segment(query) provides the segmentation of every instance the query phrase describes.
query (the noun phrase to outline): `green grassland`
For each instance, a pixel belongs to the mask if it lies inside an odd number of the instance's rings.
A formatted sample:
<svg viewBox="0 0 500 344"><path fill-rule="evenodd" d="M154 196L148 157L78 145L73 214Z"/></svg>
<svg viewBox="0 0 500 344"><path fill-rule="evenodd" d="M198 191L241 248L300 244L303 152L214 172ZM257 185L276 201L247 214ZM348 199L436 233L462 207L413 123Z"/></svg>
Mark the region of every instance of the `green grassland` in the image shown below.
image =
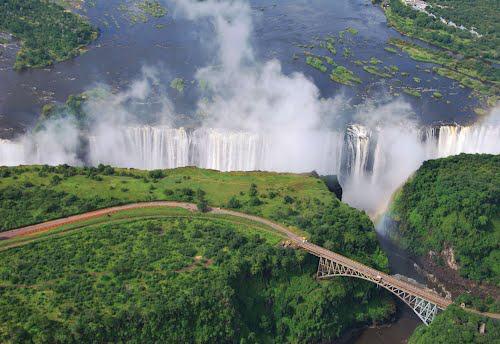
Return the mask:
<svg viewBox="0 0 500 344"><path fill-rule="evenodd" d="M0 3L0 31L9 32L21 40L21 47L18 53L14 67L18 69L47 66L59 61L66 60L82 53L87 45L97 37L98 30L90 25L87 20L66 10L61 6L50 1L36 0L5 0Z"/></svg>
<svg viewBox="0 0 500 344"><path fill-rule="evenodd" d="M0 342L87 342L91 341L180 342L315 342L335 339L354 326L387 319L394 309L387 294L366 281L341 278L320 282L313 278L318 260L300 250L286 249L279 244L284 240L281 234L262 224L234 217L162 207L129 210L64 226L38 235L0 241ZM117 169L106 166L89 168L31 166L0 169L0 218L5 229L116 204L163 199L200 202L200 196L213 206L222 206L266 217L296 229L306 231L311 241L387 272L387 259L378 246L373 225L366 215L340 202L326 187L323 181L314 176L258 172L224 173L194 168L148 171Z"/></svg>
<svg viewBox="0 0 500 344"><path fill-rule="evenodd" d="M0 225L1 231L104 207L127 203L156 200L171 200L196 201L196 191L201 188L206 194L206 198L211 205L225 207L233 196L240 204L241 209L256 212L264 216L268 216L282 205L285 196L289 195L298 200L303 200L315 198L324 203L333 203L332 195L320 179L298 175L261 172L236 172L226 173L189 167L162 171L150 172L130 169L94 168L85 168L36 166L38 167L2 168L3 175L10 174L0 179L1 196L5 203L0 209L1 219ZM256 184L258 194L251 195L250 188L252 184ZM29 199L28 205L21 201L25 198ZM16 196L19 191L21 197Z"/></svg>
<svg viewBox="0 0 500 344"><path fill-rule="evenodd" d="M97 168L78 168L67 166L39 166L0 168L0 229L6 230L111 206L144 201L163 200L182 201L200 203L200 194L210 206L229 208L265 217L296 229L308 232L311 240L330 249L350 256L361 261L385 269L388 260L378 246L372 223L365 213L356 210L339 201L327 188L322 180L313 176L279 173L257 172L237 172L225 173L191 167L167 170L144 171L129 169L116 169L102 165Z"/></svg>
<svg viewBox="0 0 500 344"><path fill-rule="evenodd" d="M235 217L227 215L216 215L208 213L199 212L195 214L185 209L158 206L158 207L141 208L118 211L107 215L60 226L49 231L40 232L29 235L18 236L11 239L0 241L0 251L6 250L14 247L18 247L29 243L53 239L70 232L85 228L92 228L96 229L105 224L110 224L117 225L137 220L164 219L216 219L220 222L227 222L244 226L264 238L271 244L276 245L286 239L283 233L279 232L272 228L257 222L242 218ZM301 236L308 237L309 234L296 228L290 228Z"/></svg>

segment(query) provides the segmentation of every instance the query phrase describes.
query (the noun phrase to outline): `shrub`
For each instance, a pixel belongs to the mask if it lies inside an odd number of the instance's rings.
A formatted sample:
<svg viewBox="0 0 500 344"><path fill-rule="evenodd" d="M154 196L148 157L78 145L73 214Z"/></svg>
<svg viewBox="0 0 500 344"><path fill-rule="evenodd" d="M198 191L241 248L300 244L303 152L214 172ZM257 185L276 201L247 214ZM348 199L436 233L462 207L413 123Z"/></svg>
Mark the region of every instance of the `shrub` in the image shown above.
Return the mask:
<svg viewBox="0 0 500 344"><path fill-rule="evenodd" d="M204 199L200 199L197 204L197 208L199 211L204 213L209 211L210 207L209 209L208 202Z"/></svg>
<svg viewBox="0 0 500 344"><path fill-rule="evenodd" d="M229 209L230 208L237 209L241 207L241 202L234 196L232 196L229 200L227 205Z"/></svg>
<svg viewBox="0 0 500 344"><path fill-rule="evenodd" d="M161 179L165 177L166 176L164 171L162 170L152 170L151 172L150 170L148 174L150 178L157 179Z"/></svg>
<svg viewBox="0 0 500 344"><path fill-rule="evenodd" d="M52 186L59 184L62 180L62 178L58 175L54 175L53 177L52 175L51 181L51 185L54 185Z"/></svg>
<svg viewBox="0 0 500 344"><path fill-rule="evenodd" d="M258 206L262 204L262 202L259 198L255 196L256 197L251 197L249 203L252 206Z"/></svg>
<svg viewBox="0 0 500 344"><path fill-rule="evenodd" d="M253 183L250 185L249 194L252 197L257 196L258 191L257 189L257 185Z"/></svg>

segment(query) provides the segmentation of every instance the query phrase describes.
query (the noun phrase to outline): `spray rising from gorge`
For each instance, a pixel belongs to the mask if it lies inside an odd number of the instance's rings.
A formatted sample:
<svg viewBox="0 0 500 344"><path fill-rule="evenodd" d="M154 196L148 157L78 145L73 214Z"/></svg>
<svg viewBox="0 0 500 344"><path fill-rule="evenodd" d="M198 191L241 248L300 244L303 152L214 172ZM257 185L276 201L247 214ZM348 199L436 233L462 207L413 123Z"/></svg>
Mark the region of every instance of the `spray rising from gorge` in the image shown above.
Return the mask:
<svg viewBox="0 0 500 344"><path fill-rule="evenodd" d="M155 75L163 71L152 68L145 68L143 76L126 90L103 99L89 99L84 106L91 120L83 132L71 118L48 121L42 130L32 132L12 141L0 140L0 165L37 164L110 164L116 166L152 169L192 165L220 170L259 170L301 172L317 171L322 174L338 174L345 190L344 200L373 214L386 205L392 193L424 160L460 153L500 153L497 142L500 132L498 109L493 111L488 120L469 127L453 126L422 128L412 116L412 107L400 100L364 104L348 116L345 110L346 101L341 94L331 98L322 98L316 85L302 73L284 74L278 60L258 61L252 45L252 10L247 2L209 1L178 1L174 14L192 20L208 22L202 48L215 60L196 72L196 81L207 85L207 92L198 101L196 114L200 119L200 126L187 129L172 124L177 112L169 99L162 93ZM132 105L147 102L159 86L160 109L148 114L147 121Z"/></svg>

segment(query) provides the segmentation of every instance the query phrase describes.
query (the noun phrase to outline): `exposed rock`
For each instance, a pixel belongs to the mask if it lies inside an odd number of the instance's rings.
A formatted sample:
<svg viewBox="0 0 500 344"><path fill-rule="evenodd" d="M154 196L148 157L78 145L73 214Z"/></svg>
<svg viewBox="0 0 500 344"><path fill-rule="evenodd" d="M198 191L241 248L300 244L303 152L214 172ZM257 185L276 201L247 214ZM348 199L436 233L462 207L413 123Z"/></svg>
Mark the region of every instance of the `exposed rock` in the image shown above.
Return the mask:
<svg viewBox="0 0 500 344"><path fill-rule="evenodd" d="M325 183L330 192L333 192L339 200L342 200L342 195L343 191L338 179L337 175L325 175L327 176L322 176L320 177Z"/></svg>
<svg viewBox="0 0 500 344"><path fill-rule="evenodd" d="M481 298L485 298L490 296L496 300L500 299L499 289L496 286L467 279L461 276L458 271L451 268L446 264L440 264L436 258L439 257L444 258L441 254L438 255L434 252L430 251L428 255L416 257L418 264L414 264L417 271L425 275L430 283L434 284L433 288L438 289L443 296L455 298L464 293L468 293Z"/></svg>
<svg viewBox="0 0 500 344"><path fill-rule="evenodd" d="M444 249L441 254L445 259L447 265L452 269L456 271L458 271L459 267L455 259L455 256L454 251L452 247L447 247L449 248Z"/></svg>
<svg viewBox="0 0 500 344"><path fill-rule="evenodd" d="M486 329L486 323L481 323L479 328L479 332L480 334L484 334Z"/></svg>

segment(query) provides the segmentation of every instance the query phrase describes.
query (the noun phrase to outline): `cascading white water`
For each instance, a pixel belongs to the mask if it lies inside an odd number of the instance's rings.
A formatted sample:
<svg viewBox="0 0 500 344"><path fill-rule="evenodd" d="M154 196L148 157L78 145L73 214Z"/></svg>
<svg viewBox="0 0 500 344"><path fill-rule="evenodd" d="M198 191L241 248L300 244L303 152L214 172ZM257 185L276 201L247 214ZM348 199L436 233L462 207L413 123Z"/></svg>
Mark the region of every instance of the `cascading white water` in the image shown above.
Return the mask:
<svg viewBox="0 0 500 344"><path fill-rule="evenodd" d="M89 162L94 165L101 163L146 169L169 168L191 165L225 171L236 170L287 170L301 172L316 169L322 173L343 174L356 178L372 177L376 181L393 163L400 163L406 158L399 155L400 162L391 162L390 153L399 142L391 139L395 132L398 140L409 140L418 145L419 152L426 159L448 156L461 153L487 153L498 154L500 150L500 125L480 125L468 127L458 126L444 126L426 129L422 133L419 129L401 127L370 129L364 126L356 124L347 127L345 133L332 131L320 131L297 133L257 133L211 128L200 128L189 131L183 128L172 128L164 126L143 126L120 128L110 131L93 133L89 138ZM14 165L32 163L71 163L62 156L55 159L53 153L69 149L53 142L48 143L45 137L37 137L18 141L0 140L0 165ZM406 149L405 154L414 156L416 147L412 147L413 151L408 150L408 142L400 142L401 149Z"/></svg>
<svg viewBox="0 0 500 344"><path fill-rule="evenodd" d="M314 169L322 173L338 173L340 168L343 140L343 134L335 132L322 131L275 133L256 133L216 128L200 128L188 131L183 128L141 126L121 129L113 132L97 132L89 138L89 160L93 166L102 163L117 166L143 168L147 169L180 167L190 165L224 171L244 171L259 170L305 172Z"/></svg>
<svg viewBox="0 0 500 344"><path fill-rule="evenodd" d="M7 140L0 139L0 165L8 165L6 166L14 165L18 165L28 163L25 160L26 155L24 145L20 143Z"/></svg>
<svg viewBox="0 0 500 344"><path fill-rule="evenodd" d="M200 128L192 130L162 126L137 126L93 131L89 138L87 161L94 165L101 163L124 167L148 169L181 167L191 165L224 171L239 170L257 170L303 172L315 170L321 174L340 174L342 184L345 188L344 199L352 205L375 213L377 209L386 205L392 193L424 160L458 154L462 152L500 154L500 124L478 124L470 127L456 126L442 126L423 130L409 125L389 125L379 128L368 128L358 124L348 126L345 131L329 131L325 130L299 131L248 132L213 128ZM52 133L38 133L16 141L0 140L0 165L79 163L75 159L77 146L74 141L64 141ZM77 137L76 133L66 136Z"/></svg>
<svg viewBox="0 0 500 344"><path fill-rule="evenodd" d="M437 157L441 157L463 153L476 153L480 152L497 154L500 150L500 126L484 124L486 125L465 127L461 126L443 126L439 128L438 142L437 147Z"/></svg>
<svg viewBox="0 0 500 344"><path fill-rule="evenodd" d="M186 131L182 128L172 128L164 126L153 127L149 126L142 126L138 127L131 127L115 130L111 133L107 132L99 132L95 135L89 136L89 159L92 165L97 165L100 163L109 164L115 166L130 167L146 169L171 168L183 166L187 166L189 162L189 153L190 139Z"/></svg>
<svg viewBox="0 0 500 344"><path fill-rule="evenodd" d="M224 171L238 170L243 171L247 171L265 169L266 152L268 145L264 136L259 134L217 129L198 129L193 132L192 139L192 157L191 162L197 166Z"/></svg>
<svg viewBox="0 0 500 344"><path fill-rule="evenodd" d="M348 127L346 131L345 140L345 168L343 172L354 177L362 175L366 171L368 171L368 162L370 157L371 137L372 133L369 128L356 124Z"/></svg>

